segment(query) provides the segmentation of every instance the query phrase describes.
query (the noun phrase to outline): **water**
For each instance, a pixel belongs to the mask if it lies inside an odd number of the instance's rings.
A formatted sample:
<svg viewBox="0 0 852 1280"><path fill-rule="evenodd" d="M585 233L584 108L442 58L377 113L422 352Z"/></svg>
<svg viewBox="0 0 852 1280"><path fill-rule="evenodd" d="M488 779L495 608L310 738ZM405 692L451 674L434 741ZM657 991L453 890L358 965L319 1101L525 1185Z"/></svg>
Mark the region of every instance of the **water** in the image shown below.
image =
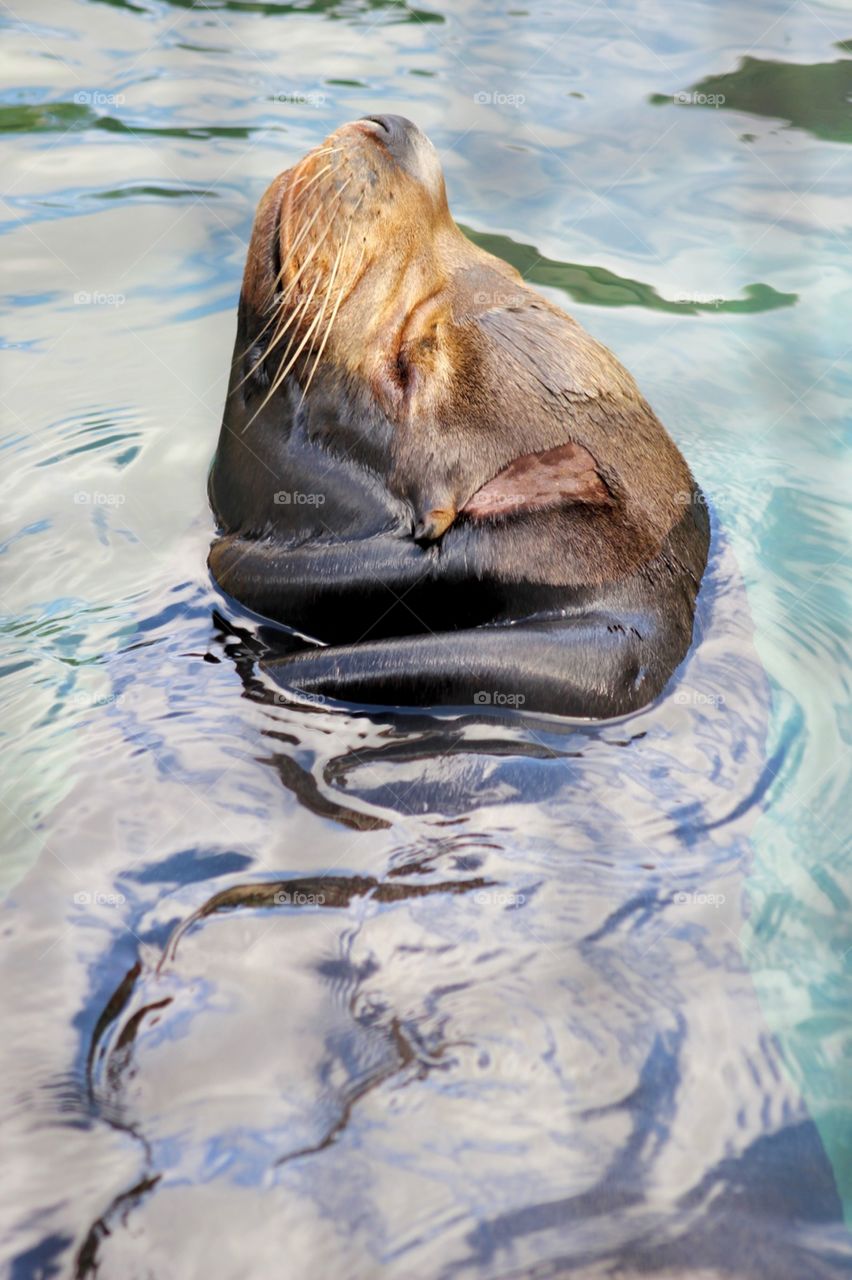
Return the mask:
<svg viewBox="0 0 852 1280"><path fill-rule="evenodd" d="M851 1274L852 1179L849 862L846 841L848 459L842 447L850 397L850 14L845 3L520 4L276 3L272 0L14 0L5 9L2 141L5 251L3 556L4 910L2 1252L9 1277L387 1277L391 1280L652 1275L810 1280ZM220 420L241 271L254 207L267 181L342 121L378 108L412 116L440 148L454 216L617 351L682 447L712 503L715 545L691 658L658 706L602 727L495 716L368 715L351 708L282 702L257 669L257 629L216 593L203 567L211 526L203 487Z"/></svg>

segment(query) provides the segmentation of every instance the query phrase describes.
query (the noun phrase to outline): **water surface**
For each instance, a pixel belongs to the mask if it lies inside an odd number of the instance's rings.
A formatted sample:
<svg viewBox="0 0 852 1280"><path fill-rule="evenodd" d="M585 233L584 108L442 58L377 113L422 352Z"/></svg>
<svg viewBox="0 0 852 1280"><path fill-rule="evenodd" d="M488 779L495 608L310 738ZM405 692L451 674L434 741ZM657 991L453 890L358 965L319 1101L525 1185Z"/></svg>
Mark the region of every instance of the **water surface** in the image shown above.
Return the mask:
<svg viewBox="0 0 852 1280"><path fill-rule="evenodd" d="M852 1114L850 875L844 788L848 775L848 464L852 27L841 3L533 4L116 0L14 0L3 9L5 77L0 103L5 261L2 538L4 891L2 1254L9 1277L338 1277L426 1280L663 1275L818 1280L851 1274ZM264 637L213 588L203 564L212 530L204 484L221 417L242 267L255 204L268 181L345 119L380 109L412 116L439 147L456 220L618 352L684 451L711 503L715 542L692 654L657 706L605 727L487 713L393 714L287 699L258 670Z"/></svg>

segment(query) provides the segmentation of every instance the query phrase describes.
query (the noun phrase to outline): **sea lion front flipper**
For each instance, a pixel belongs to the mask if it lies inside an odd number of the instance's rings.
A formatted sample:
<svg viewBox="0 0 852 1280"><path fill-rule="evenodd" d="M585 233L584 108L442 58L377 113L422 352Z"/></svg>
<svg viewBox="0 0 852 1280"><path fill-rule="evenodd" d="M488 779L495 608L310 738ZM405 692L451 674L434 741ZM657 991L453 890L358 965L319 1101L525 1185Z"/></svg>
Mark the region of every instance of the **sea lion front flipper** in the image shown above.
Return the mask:
<svg viewBox="0 0 852 1280"><path fill-rule="evenodd" d="M540 510L569 503L580 503L597 506L610 506L614 501L598 470L596 461L589 451L576 443L570 442L552 449L519 457L473 495L463 507L463 513L475 519L521 511Z"/></svg>
<svg viewBox="0 0 852 1280"><path fill-rule="evenodd" d="M446 506L432 507L416 520L413 536L416 542L433 542L438 540L446 531L454 521L458 513L454 505Z"/></svg>
<svg viewBox="0 0 852 1280"><path fill-rule="evenodd" d="M297 627L304 627L329 584L333 584L336 610L344 612L369 596L384 592L387 606L434 571L434 563L411 539L387 535L359 540L315 542L293 547L271 540L259 541L228 534L215 540L208 555L208 568L221 589L255 612Z"/></svg>
<svg viewBox="0 0 852 1280"><path fill-rule="evenodd" d="M478 707L487 706L592 718L614 717L639 709L659 693L689 643L689 635L661 635L655 619L649 618L645 634L621 622L616 615L602 613L570 618L535 620L519 625L478 627L452 633L436 633L316 649L260 664L277 683L286 688L352 702L386 706Z"/></svg>
<svg viewBox="0 0 852 1280"><path fill-rule="evenodd" d="M614 500L598 469L596 461L589 451L575 442L568 442L552 449L520 456L474 493L461 508L461 513L474 520L545 509L577 503L593 506L612 506ZM425 513L418 515L414 533L415 542L429 542L438 540L460 514L453 502L445 499L443 503L425 504Z"/></svg>

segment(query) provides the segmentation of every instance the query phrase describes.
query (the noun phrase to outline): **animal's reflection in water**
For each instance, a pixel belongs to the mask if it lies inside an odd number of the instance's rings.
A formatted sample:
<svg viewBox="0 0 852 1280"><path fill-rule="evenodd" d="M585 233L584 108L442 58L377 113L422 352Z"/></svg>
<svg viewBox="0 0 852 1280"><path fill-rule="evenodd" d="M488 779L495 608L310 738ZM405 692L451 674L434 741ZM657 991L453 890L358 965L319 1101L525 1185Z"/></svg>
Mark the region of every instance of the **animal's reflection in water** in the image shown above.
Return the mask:
<svg viewBox="0 0 852 1280"><path fill-rule="evenodd" d="M144 1168L90 1229L78 1259L78 1275L315 1275L369 1277L729 1276L799 1280L841 1275L837 1195L824 1154L761 1018L740 937L751 824L778 761L765 760L767 695L736 586L719 563L701 643L666 700L628 721L597 726L482 716L362 715L294 699L266 677L256 635L228 627L220 642L263 716L257 756L298 798L303 821L292 824L286 872L266 865L177 890L138 923L144 946L100 1018L90 1049L90 1083L96 1108L144 1144ZM330 824L347 833L330 862L317 836Z"/></svg>

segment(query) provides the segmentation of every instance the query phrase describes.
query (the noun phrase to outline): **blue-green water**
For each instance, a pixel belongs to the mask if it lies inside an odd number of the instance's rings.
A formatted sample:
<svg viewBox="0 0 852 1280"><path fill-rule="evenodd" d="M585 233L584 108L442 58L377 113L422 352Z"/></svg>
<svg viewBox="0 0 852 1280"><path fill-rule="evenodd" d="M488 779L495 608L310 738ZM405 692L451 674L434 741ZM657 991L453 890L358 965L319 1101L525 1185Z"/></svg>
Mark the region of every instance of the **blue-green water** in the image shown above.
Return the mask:
<svg viewBox="0 0 852 1280"><path fill-rule="evenodd" d="M852 1090L848 646L852 9L839 2L528 4L129 0L14 0L2 7L5 86L0 99L4 249L2 652L4 964L2 1252L10 1276L341 1277L761 1276L807 1280L852 1272ZM255 204L268 181L344 120L378 109L411 116L439 147L454 217L617 352L680 445L712 504L716 549L694 655L661 704L614 727L376 717L276 702L252 666L251 625L227 613L203 566L211 530L204 485L222 411L243 262ZM210 907L158 970L172 927Z"/></svg>

